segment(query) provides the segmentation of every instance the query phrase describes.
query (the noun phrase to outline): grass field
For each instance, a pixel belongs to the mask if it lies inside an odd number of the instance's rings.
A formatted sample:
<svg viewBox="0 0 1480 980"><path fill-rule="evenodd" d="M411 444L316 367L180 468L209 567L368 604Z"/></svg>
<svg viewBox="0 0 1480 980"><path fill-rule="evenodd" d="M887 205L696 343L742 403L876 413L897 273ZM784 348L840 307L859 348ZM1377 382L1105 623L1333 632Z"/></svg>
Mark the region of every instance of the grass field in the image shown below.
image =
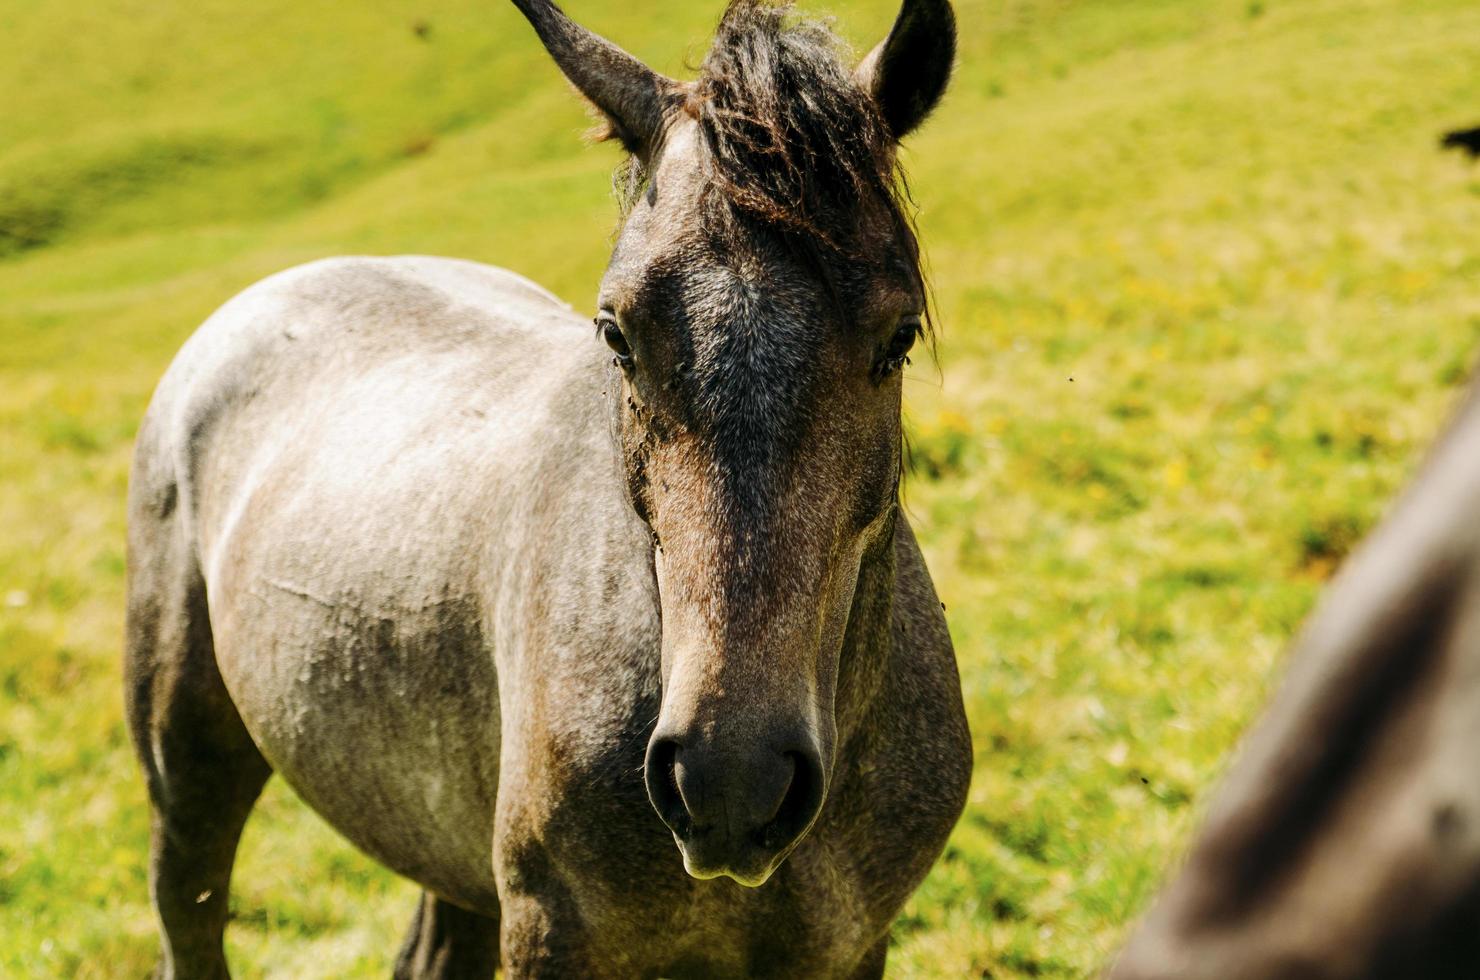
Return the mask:
<svg viewBox="0 0 1480 980"><path fill-rule="evenodd" d="M1480 122L1480 5L1463 0L961 0L961 63L951 98L908 150L943 327L937 364L916 363L905 390L918 467L907 498L952 621L977 751L970 805L943 860L895 925L892 976L1079 977L1105 963L1183 845L1224 760L1277 678L1281 653L1341 557L1384 510L1453 405L1480 345L1480 170L1435 148L1443 128ZM155 382L194 325L240 287L296 262L336 253L438 252L508 265L589 306L616 216L606 180L615 152L578 143L587 120L511 6L498 0L311 2L0 0L0 976L144 976L157 950L145 886L146 804L120 717L123 504L131 436ZM238 868L228 951L240 976L385 976L416 892L343 844L283 787L272 785L249 826ZM568 1L573 14L675 74L701 56L717 3ZM888 29L894 0L818 0L860 50Z"/></svg>

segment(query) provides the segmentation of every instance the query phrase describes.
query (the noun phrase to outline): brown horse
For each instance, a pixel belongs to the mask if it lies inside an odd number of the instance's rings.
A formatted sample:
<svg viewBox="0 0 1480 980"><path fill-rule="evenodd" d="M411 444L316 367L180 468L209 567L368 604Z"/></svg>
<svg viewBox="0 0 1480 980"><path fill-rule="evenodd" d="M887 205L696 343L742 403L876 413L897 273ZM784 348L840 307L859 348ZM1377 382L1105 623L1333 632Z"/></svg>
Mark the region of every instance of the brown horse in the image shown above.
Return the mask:
<svg viewBox="0 0 1480 980"><path fill-rule="evenodd" d="M695 82L664 79L541 0L515 0L566 75L604 115L629 153L623 226L600 288L596 328L539 287L509 272L461 261L413 257L327 260L270 277L229 302L191 338L162 381L140 431L131 483L127 711L153 804L151 879L167 977L222 976L228 885L239 833L267 777L275 771L351 842L426 888L397 975L538 977L880 976L890 923L940 851L964 803L971 758L954 657L939 602L899 502L901 369L922 328L926 297L895 160L897 142L921 123L943 92L954 52L954 20L946 0L908 0L888 39L855 70L845 69L829 31L761 0L731 2Z"/></svg>
<svg viewBox="0 0 1480 980"><path fill-rule="evenodd" d="M1252 734L1219 794L1188 859L1112 973L1113 980L1378 980L1384 978L1458 980L1480 976L1480 396L1479 389L1390 518L1362 547L1332 586L1292 657L1290 671L1268 714Z"/></svg>

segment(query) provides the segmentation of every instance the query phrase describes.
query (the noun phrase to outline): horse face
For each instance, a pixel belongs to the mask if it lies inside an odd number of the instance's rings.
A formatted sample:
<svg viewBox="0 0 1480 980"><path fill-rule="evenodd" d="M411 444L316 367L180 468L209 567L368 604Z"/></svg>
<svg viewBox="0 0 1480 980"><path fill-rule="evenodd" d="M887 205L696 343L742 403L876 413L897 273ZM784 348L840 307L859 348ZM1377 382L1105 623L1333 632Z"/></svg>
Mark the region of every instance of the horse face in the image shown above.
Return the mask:
<svg viewBox="0 0 1480 980"><path fill-rule="evenodd" d="M751 886L764 882L818 818L829 787L838 725L834 710L840 660L863 564L890 570L900 459L900 369L921 329L925 298L916 249L895 178L895 142L921 122L943 92L954 51L954 21L947 0L907 0L890 36L853 72L842 68L836 39L820 24L793 21L785 7L759 0L732 0L696 82L680 83L657 75L625 53L573 24L547 0L517 0L570 80L593 102L632 157L629 210L601 291L597 328L613 351L613 393L632 504L652 529L662 613L662 710L646 756L649 798L678 841L687 870L700 879L726 875ZM889 581L869 599L872 628L887 631Z"/></svg>
<svg viewBox="0 0 1480 980"><path fill-rule="evenodd" d="M679 842L689 872L701 878L725 873L752 886L764 881L816 819L830 780L836 728L833 707L839 660L863 557L891 540L900 468L900 366L920 330L923 299L910 266L911 245L879 233L866 259L812 266L770 231L704 220L706 181L696 158L697 124L677 125L649 190L631 212L603 286L599 322L621 377L620 432L632 500L652 528L662 611L663 708L648 754L647 779L652 802ZM891 227L882 214L870 216L874 229Z"/></svg>

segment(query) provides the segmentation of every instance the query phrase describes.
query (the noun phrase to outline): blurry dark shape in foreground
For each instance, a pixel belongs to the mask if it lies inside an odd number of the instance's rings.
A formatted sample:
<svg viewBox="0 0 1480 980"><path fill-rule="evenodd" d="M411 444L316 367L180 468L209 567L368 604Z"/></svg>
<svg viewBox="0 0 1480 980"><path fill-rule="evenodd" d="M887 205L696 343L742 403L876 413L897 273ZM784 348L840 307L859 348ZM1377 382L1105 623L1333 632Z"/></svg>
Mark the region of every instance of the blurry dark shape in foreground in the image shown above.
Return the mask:
<svg viewBox="0 0 1480 980"><path fill-rule="evenodd" d="M432 30L432 25L430 21L423 19L419 19L414 21L411 28L413 33L418 39L424 40L429 40Z"/></svg>
<svg viewBox="0 0 1480 980"><path fill-rule="evenodd" d="M1182 868L1171 880L1111 973L1111 980L1198 980L1202 978L1305 978L1315 980L1480 978L1480 389L1478 385L1386 522L1367 538L1328 590L1293 652L1285 679L1267 713L1244 743Z"/></svg>
<svg viewBox="0 0 1480 980"><path fill-rule="evenodd" d="M1456 130L1445 133L1441 139L1441 148L1462 150L1470 159L1480 158L1480 126L1468 129Z"/></svg>

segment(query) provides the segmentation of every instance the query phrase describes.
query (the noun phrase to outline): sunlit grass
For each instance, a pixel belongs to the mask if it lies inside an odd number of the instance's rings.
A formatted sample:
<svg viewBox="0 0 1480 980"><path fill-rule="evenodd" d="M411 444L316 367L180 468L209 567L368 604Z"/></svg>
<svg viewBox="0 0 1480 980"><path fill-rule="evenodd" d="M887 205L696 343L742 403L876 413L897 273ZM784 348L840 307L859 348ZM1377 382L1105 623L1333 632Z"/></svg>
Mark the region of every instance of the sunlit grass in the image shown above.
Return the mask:
<svg viewBox="0 0 1480 980"><path fill-rule="evenodd" d="M944 858L895 926L897 976L1086 976L1106 960L1188 836L1200 802L1276 677L1281 653L1333 568L1385 508L1454 403L1480 340L1480 171L1434 148L1438 132L1480 118L1480 8L1463 0L1154 0L960 2L963 56L950 100L907 152L939 297L940 365L916 364L906 391L917 466L907 494L957 639L978 757L970 807ZM580 146L585 118L509 5L478 3L104 5L0 3L0 206L0 974L24 976L143 976L156 955L143 866L148 813L121 719L122 521L129 443L152 386L189 330L236 289L290 264L338 252L435 252L511 265L584 307L592 298L613 223L609 149ZM229 952L242 976L385 976L416 892L345 846L281 785L273 785L247 831L237 881ZM568 2L574 13L675 73L719 13L705 4ZM830 5L860 49L889 25L893 0Z"/></svg>

